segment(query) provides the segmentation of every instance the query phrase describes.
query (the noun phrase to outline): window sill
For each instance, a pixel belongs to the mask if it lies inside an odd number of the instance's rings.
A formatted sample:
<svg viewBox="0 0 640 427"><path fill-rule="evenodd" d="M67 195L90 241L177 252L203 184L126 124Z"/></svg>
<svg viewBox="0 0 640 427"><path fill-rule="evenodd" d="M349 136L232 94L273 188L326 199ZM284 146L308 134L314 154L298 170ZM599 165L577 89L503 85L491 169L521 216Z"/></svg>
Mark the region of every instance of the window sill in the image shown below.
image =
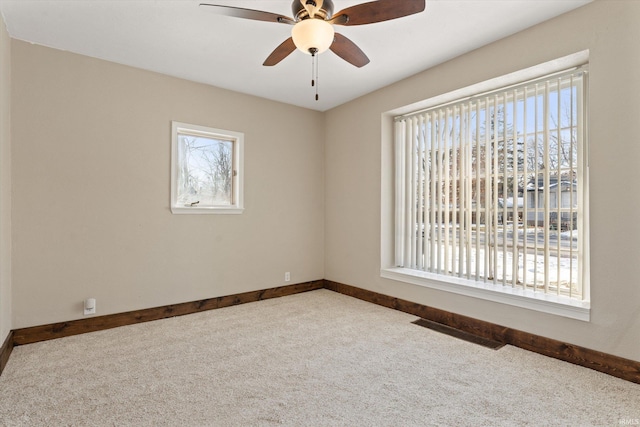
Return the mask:
<svg viewBox="0 0 640 427"><path fill-rule="evenodd" d="M447 277L405 268L381 268L381 277L425 287L505 304L556 315L588 322L590 318L590 303L586 301L578 301L566 297L533 292L490 283L480 283L475 281L454 277Z"/></svg>
<svg viewBox="0 0 640 427"><path fill-rule="evenodd" d="M170 211L174 214L242 214L244 210L243 208L231 207L227 208L219 207L178 207L172 206Z"/></svg>

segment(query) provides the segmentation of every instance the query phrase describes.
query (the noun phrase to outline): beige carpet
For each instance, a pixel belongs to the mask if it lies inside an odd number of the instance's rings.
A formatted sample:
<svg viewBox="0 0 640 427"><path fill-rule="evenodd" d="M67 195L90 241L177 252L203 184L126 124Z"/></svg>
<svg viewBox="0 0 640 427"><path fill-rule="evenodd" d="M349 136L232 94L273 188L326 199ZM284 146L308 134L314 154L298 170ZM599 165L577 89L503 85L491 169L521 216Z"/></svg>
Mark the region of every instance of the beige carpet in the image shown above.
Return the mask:
<svg viewBox="0 0 640 427"><path fill-rule="evenodd" d="M496 351L452 338L411 323L416 317L324 290L313 292L30 345L15 348L0 382L0 424L4 426L225 426L395 426L452 425L460 426L529 425L613 426L640 421L640 385L508 346Z"/></svg>

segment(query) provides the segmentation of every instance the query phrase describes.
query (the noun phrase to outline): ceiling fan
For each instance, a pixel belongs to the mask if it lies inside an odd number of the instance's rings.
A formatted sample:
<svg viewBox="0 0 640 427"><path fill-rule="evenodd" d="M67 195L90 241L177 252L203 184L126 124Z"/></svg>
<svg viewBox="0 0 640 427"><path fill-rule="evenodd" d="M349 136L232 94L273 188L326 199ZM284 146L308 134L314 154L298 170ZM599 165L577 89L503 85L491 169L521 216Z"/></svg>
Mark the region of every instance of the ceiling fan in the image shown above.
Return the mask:
<svg viewBox="0 0 640 427"><path fill-rule="evenodd" d="M291 25L292 29L292 35L275 49L264 62L263 66L274 66L292 53L297 48L303 52L311 55L315 60L316 56L329 49L342 59L357 67L361 67L371 62L365 53L353 42L345 36L335 32L333 26L346 26L370 24L399 18L422 12L425 8L425 0L381 0L358 4L340 11L333 15L334 6L332 0L293 0L292 7L293 18L273 13L257 10L205 3L199 4L215 13L226 16ZM312 81L313 87L317 78L317 61ZM318 99L316 85L316 100Z"/></svg>

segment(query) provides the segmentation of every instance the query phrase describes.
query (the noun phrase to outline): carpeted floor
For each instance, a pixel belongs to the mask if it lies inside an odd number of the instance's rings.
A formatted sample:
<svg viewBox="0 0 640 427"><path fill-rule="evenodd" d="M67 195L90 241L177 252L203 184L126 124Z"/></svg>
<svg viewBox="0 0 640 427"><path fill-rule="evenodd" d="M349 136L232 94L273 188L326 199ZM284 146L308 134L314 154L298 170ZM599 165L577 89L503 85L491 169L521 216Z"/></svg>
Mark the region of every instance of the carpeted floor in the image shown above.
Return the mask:
<svg viewBox="0 0 640 427"><path fill-rule="evenodd" d="M344 296L325 289L296 295L40 343L16 347L0 380L0 426L422 426L426 425L487 426L556 425L569 426L640 424L640 385L509 346L496 351L435 332L411 323L416 317Z"/></svg>

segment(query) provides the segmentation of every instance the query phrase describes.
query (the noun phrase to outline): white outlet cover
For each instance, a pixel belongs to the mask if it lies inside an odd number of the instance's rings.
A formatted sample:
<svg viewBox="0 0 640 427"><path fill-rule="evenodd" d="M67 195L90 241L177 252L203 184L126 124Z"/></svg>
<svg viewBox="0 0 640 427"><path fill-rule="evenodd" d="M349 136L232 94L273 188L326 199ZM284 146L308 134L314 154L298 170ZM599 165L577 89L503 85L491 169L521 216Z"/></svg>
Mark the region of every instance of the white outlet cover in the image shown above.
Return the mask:
<svg viewBox="0 0 640 427"><path fill-rule="evenodd" d="M97 313L96 312L96 302L94 298L89 298L84 301L84 315L88 315Z"/></svg>

